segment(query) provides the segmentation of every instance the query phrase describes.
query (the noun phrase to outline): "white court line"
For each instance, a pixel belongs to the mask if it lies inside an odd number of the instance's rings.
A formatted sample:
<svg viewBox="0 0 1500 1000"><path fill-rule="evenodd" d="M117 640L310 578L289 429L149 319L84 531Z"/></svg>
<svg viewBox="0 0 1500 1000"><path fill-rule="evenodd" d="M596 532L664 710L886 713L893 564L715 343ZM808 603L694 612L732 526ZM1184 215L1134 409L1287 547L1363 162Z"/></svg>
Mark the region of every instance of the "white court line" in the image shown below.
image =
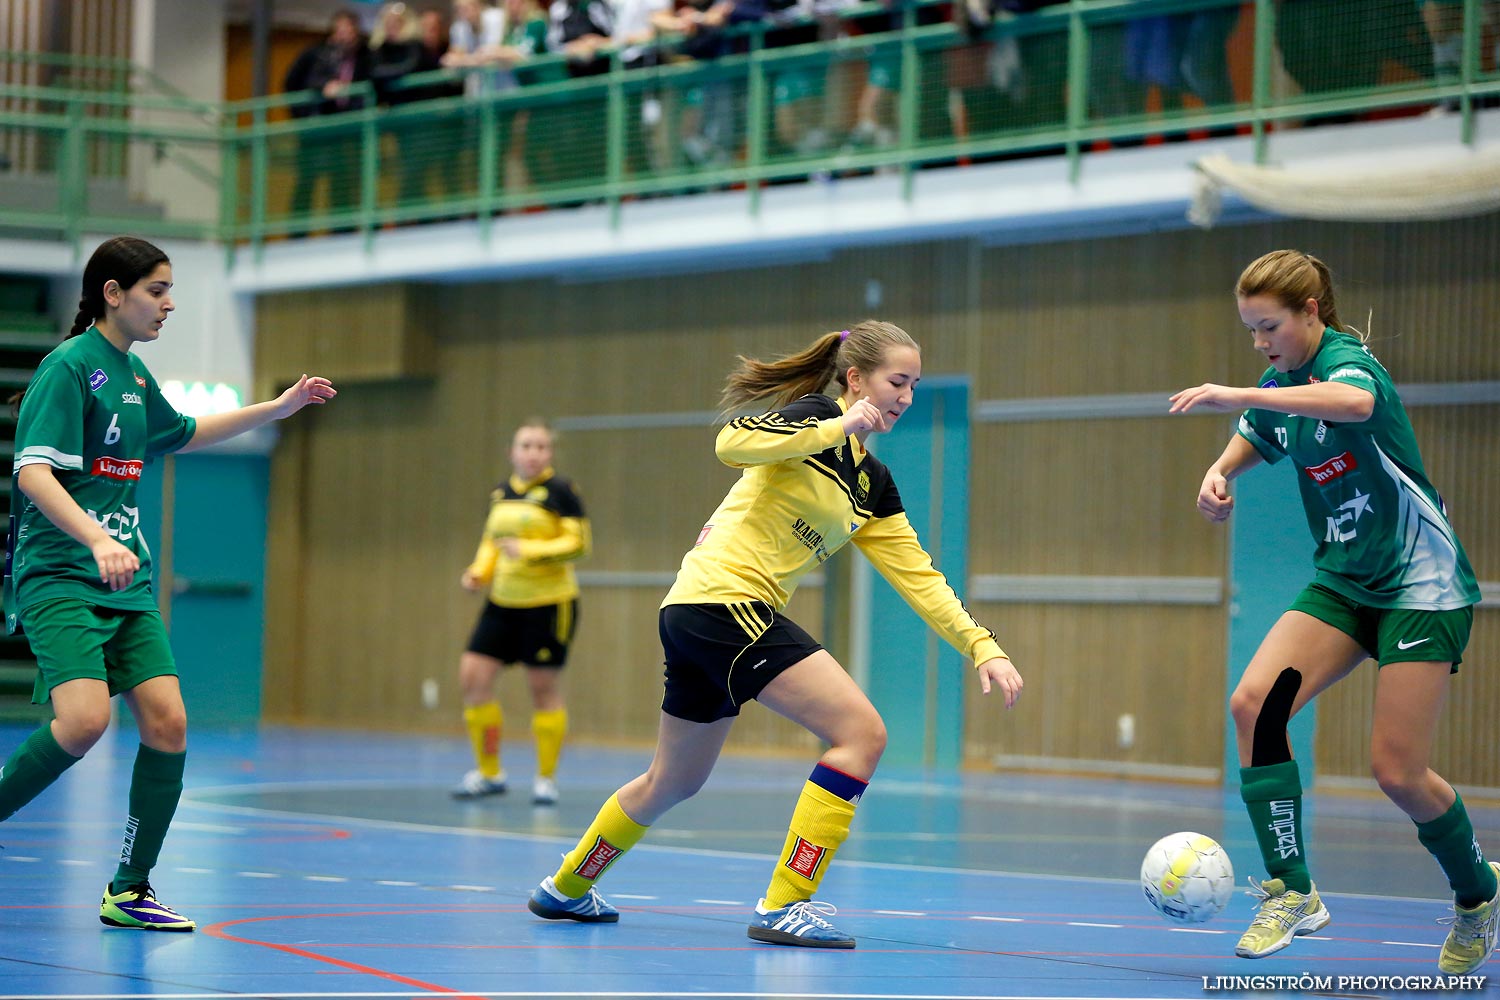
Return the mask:
<svg viewBox="0 0 1500 1000"><path fill-rule="evenodd" d="M1123 925L1111 923L1081 922L1072 921L1068 921L1067 926L1115 929L1120 929Z"/></svg>
<svg viewBox="0 0 1500 1000"><path fill-rule="evenodd" d="M447 887L452 890L482 893L493 892L497 891L495 886L462 884L455 884Z"/></svg>
<svg viewBox="0 0 1500 1000"><path fill-rule="evenodd" d="M702 904L711 905L718 905L740 907L749 905L741 901L733 900L711 899L695 899L691 902ZM625 897L616 897L620 899Z"/></svg>
<svg viewBox="0 0 1500 1000"><path fill-rule="evenodd" d="M414 887L421 884L415 881L397 880L376 880L375 884L384 886L399 887Z"/></svg>
<svg viewBox="0 0 1500 1000"><path fill-rule="evenodd" d="M381 779L328 782L278 782L258 784L225 785L185 790L180 806L241 815L282 818L308 825L310 821L361 827L474 838L576 846L576 838L399 821L208 802L197 799L196 795L270 790L389 787L389 782ZM1137 884L1139 879L1001 871L885 862L840 858L840 869L850 867L929 874L937 872L962 876L1101 885ZM765 854L757 853L642 843L631 849L639 853L689 854L764 862ZM1324 897L1436 904L1451 913L1451 900L1378 894L1320 891ZM1078 797L1048 796L1027 791L1011 798L1060 799L1072 801ZM652 830L653 838L674 836L675 830ZM892 782L922 788L929 787L923 783ZM974 797L982 799L989 797L981 792Z"/></svg>
<svg viewBox="0 0 1500 1000"><path fill-rule="evenodd" d="M642 901L654 901L660 898L653 895L637 895L611 892L611 898L628 899Z"/></svg>
<svg viewBox="0 0 1500 1000"><path fill-rule="evenodd" d="M350 881L346 877L322 875L307 875L303 878L308 881L331 883L344 883Z"/></svg>
<svg viewBox="0 0 1500 1000"><path fill-rule="evenodd" d="M1424 948L1439 949L1443 945L1436 943L1428 943L1397 941L1382 941L1381 943L1385 945Z"/></svg>
<svg viewBox="0 0 1500 1000"><path fill-rule="evenodd" d="M273 879L281 877L276 873L257 871L242 871L235 873L241 877L263 879Z"/></svg>
<svg viewBox="0 0 1500 1000"><path fill-rule="evenodd" d="M1173 927L1168 930L1175 933L1192 933L1197 934L1220 935L1228 933L1228 931L1202 928Z"/></svg>
<svg viewBox="0 0 1500 1000"><path fill-rule="evenodd" d="M971 915L968 919L981 921L1000 922L1009 922L1020 923L1025 922L1023 918L983 915Z"/></svg>
<svg viewBox="0 0 1500 1000"><path fill-rule="evenodd" d="M918 917L924 917L928 915L926 912L879 909L871 912L882 915Z"/></svg>

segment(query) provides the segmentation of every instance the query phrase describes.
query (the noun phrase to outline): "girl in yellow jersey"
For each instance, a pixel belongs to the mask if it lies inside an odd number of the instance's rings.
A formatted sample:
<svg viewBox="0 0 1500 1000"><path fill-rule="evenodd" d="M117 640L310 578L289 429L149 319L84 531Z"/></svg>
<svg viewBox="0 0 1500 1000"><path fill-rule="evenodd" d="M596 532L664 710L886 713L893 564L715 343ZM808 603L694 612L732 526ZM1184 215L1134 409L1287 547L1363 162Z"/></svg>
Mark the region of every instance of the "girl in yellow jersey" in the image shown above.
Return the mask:
<svg viewBox="0 0 1500 1000"><path fill-rule="evenodd" d="M922 548L887 468L865 449L869 435L889 430L909 407L922 370L919 347L905 331L886 322L866 321L846 331L825 334L802 352L768 363L746 358L728 378L723 398L726 409L769 397L778 409L730 421L717 436L716 455L744 473L700 532L659 612L666 674L656 753L647 771L617 790L561 866L534 891L527 906L542 918L614 923L619 913L594 890L595 881L670 808L695 794L708 778L742 704L755 698L828 744L796 803L779 862L749 924L748 937L773 944L852 949L856 940L828 921L835 908L813 899L887 743L884 723L864 693L821 645L781 612L800 579L851 539L906 600L940 635L975 662L982 691L998 686L1009 708L1021 693L1022 678L987 630L976 623ZM837 398L821 394L832 382L838 386Z"/></svg>
<svg viewBox="0 0 1500 1000"><path fill-rule="evenodd" d="M577 623L578 586L572 563L588 555L591 536L581 501L570 482L552 471L554 437L546 423L533 417L516 430L510 452L513 471L509 479L492 493L492 505L474 562L462 573L461 584L468 591L488 590L488 599L460 662L460 680L464 697L464 718L477 762L453 791L454 797L468 799L506 792L506 778L499 759L503 714L494 690L496 677L503 665L525 663L533 705L532 728L537 747L537 771L533 786L533 803L551 806L558 798L555 774L568 721L559 679Z"/></svg>

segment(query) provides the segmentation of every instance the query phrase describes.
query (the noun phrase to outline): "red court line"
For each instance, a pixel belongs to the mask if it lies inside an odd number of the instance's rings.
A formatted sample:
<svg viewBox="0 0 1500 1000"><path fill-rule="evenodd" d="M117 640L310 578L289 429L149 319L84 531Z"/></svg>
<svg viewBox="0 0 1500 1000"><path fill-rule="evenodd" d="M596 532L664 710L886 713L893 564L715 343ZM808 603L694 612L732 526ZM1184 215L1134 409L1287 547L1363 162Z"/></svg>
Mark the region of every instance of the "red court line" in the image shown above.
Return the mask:
<svg viewBox="0 0 1500 1000"><path fill-rule="evenodd" d="M341 969L359 973L432 992L447 994L472 1000L479 999L450 988L428 983L387 971L347 961L294 946L251 939L227 933L226 928L238 925L268 921L307 919L337 916L378 916L404 914L413 911L396 911L392 913L373 911L362 913L288 914L247 918L216 923L203 928L202 933L224 940L264 947L335 966Z"/></svg>

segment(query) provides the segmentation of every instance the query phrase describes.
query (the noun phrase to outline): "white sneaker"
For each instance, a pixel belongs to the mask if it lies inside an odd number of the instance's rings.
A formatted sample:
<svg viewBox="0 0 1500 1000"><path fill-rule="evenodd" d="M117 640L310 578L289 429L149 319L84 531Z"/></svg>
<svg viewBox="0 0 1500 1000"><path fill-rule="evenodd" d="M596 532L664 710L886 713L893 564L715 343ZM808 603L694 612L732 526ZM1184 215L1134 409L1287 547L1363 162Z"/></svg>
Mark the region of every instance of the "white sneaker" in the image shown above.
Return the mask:
<svg viewBox="0 0 1500 1000"><path fill-rule="evenodd" d="M504 771L493 777L488 777L476 768L467 772L451 792L452 797L458 799L474 799L494 795L504 794L507 789L507 777Z"/></svg>
<svg viewBox="0 0 1500 1000"><path fill-rule="evenodd" d="M536 805L553 805L558 801L559 793L555 780L546 777L538 776L534 779L532 802Z"/></svg>
<svg viewBox="0 0 1500 1000"><path fill-rule="evenodd" d="M1500 890L1495 897L1471 909L1462 909L1455 904L1455 915L1438 922L1453 922L1453 928L1443 946L1439 960L1439 969L1448 975L1463 975L1473 972L1485 964L1495 952L1497 943L1497 925L1500 921ZM1490 866L1500 877L1500 863L1490 862Z"/></svg>

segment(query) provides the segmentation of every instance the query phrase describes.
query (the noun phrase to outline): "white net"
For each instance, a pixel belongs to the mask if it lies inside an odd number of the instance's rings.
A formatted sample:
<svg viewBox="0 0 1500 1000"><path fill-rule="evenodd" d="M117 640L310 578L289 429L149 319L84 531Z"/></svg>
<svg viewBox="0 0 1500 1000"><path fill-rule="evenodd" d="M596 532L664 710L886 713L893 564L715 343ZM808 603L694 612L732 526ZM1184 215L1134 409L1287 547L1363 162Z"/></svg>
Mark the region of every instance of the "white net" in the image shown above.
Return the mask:
<svg viewBox="0 0 1500 1000"><path fill-rule="evenodd" d="M1366 221L1400 221L1442 219L1476 215L1500 209L1500 150L1476 151L1454 159L1417 166L1399 164L1356 171L1308 168L1288 169L1235 162L1220 154L1197 160L1198 188L1187 216L1192 223L1208 229L1218 220L1226 190L1259 208L1286 216L1325 220Z"/></svg>

